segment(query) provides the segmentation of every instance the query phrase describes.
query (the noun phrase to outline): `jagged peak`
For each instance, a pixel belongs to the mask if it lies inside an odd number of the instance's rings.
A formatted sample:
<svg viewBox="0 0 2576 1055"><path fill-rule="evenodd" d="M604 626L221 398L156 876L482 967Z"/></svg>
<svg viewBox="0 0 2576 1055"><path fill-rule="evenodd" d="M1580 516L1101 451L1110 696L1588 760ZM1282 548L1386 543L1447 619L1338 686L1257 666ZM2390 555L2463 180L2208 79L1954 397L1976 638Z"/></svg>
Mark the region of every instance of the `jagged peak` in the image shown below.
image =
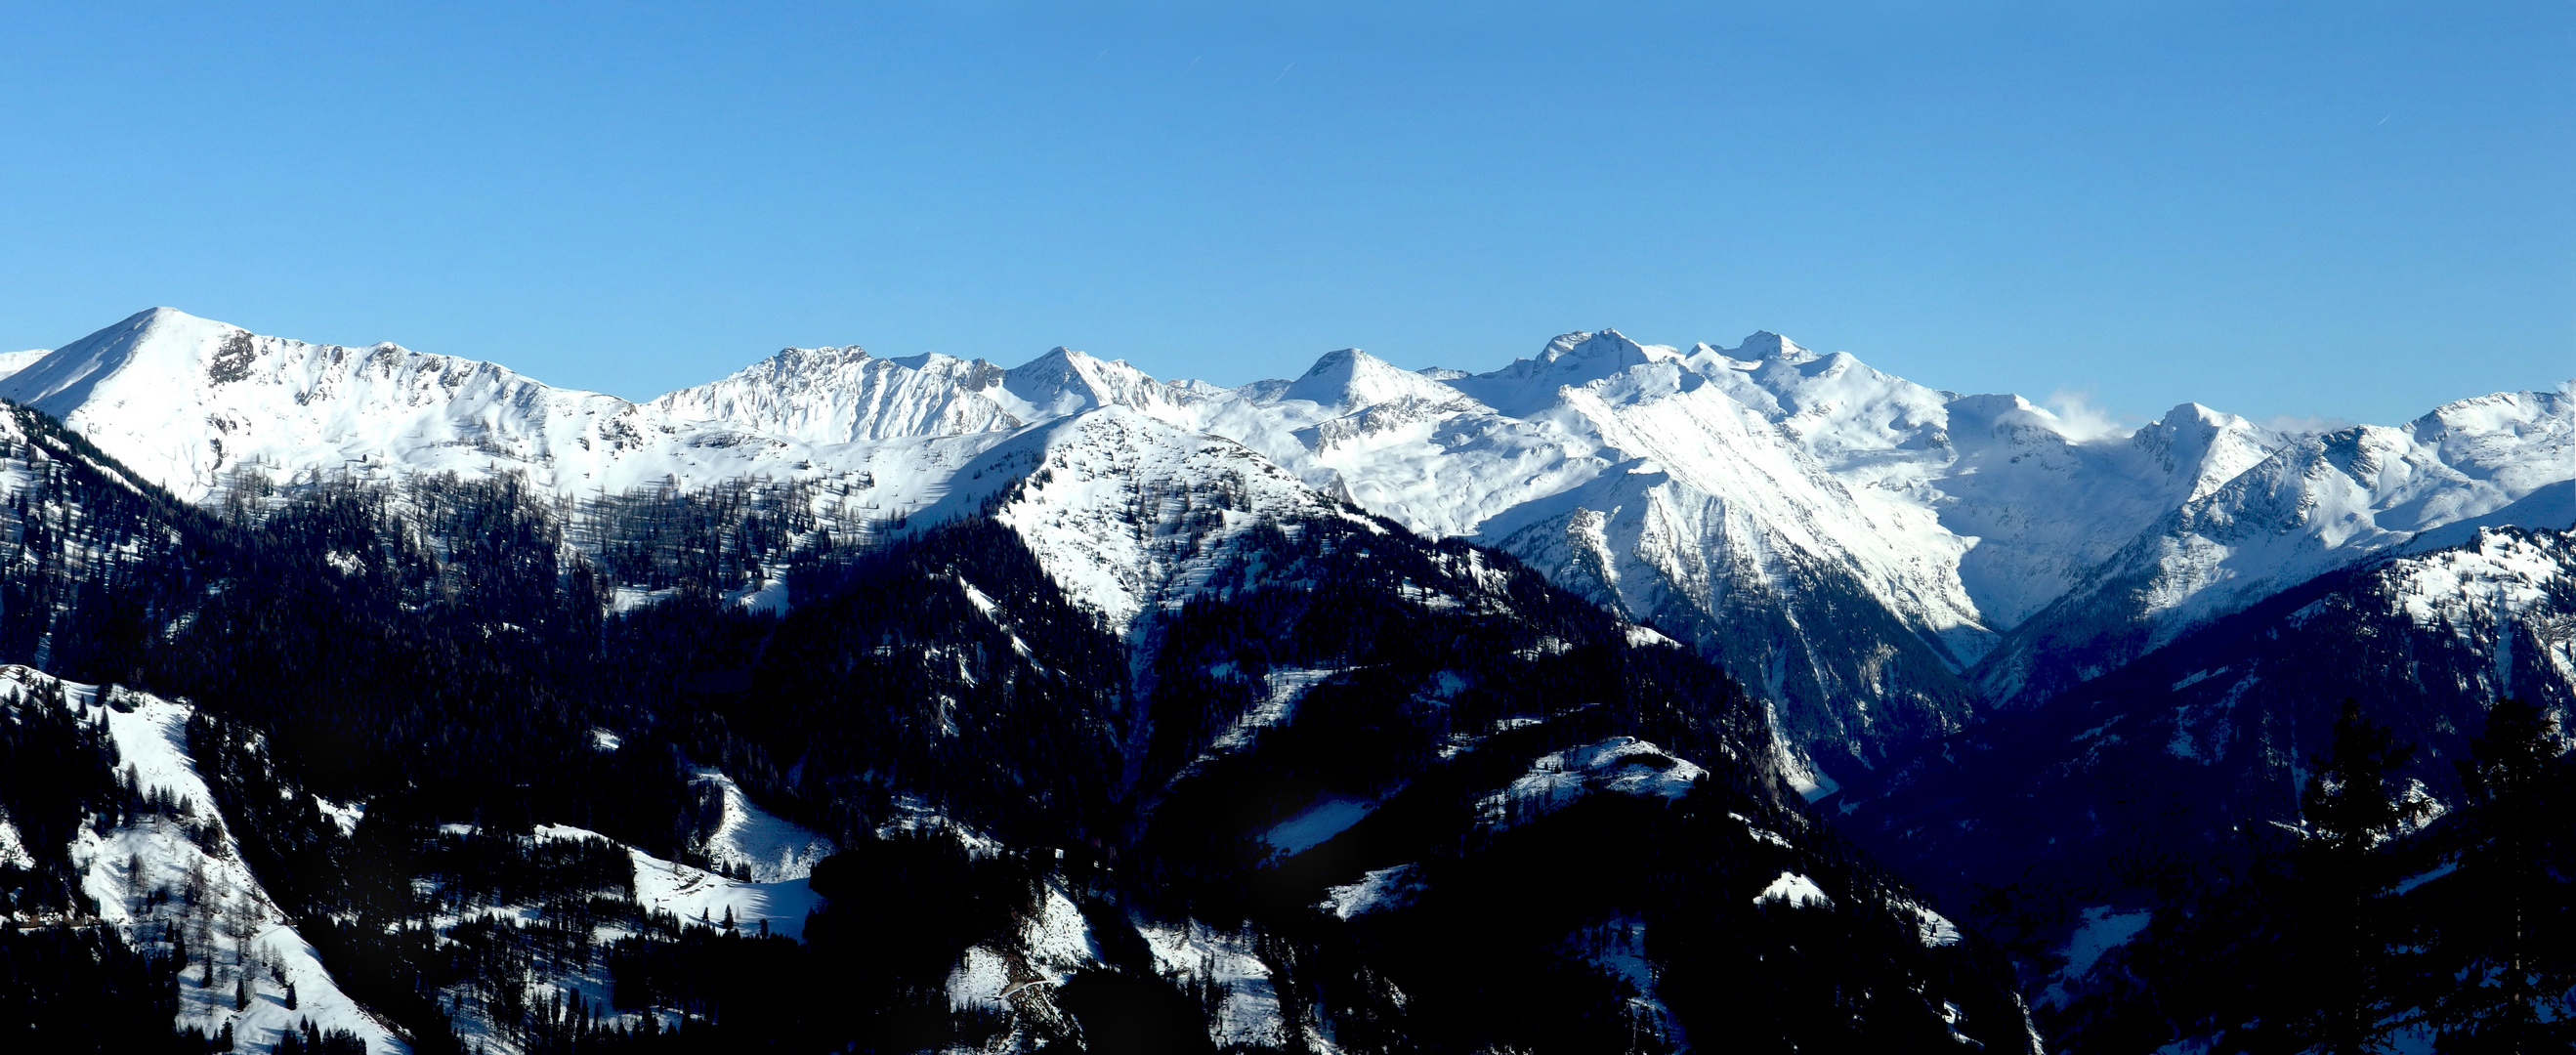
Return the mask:
<svg viewBox="0 0 2576 1055"><path fill-rule="evenodd" d="M822 391L837 399L862 389L894 384L953 384L968 392L987 388L1001 376L1002 368L980 359L967 360L935 351L900 357L878 357L857 345L786 348L717 381L670 392L651 400L653 405L676 410L703 404L725 389L752 388L767 390L770 396L790 396L801 391ZM690 411L689 416L702 416L704 411Z"/></svg>
<svg viewBox="0 0 2576 1055"><path fill-rule="evenodd" d="M1606 372L1651 361L1655 350L1671 353L1672 349L1652 349L1628 338L1614 328L1600 331L1577 331L1559 335L1547 343L1536 358L1518 358L1502 369L1472 376L1487 379L1531 376L1543 372Z"/></svg>
<svg viewBox="0 0 2576 1055"><path fill-rule="evenodd" d="M1990 418L2013 412L2039 410L2036 406L2017 394L2003 393L1960 394L1948 401L1947 406L1955 414Z"/></svg>
<svg viewBox="0 0 2576 1055"><path fill-rule="evenodd" d="M1164 384L1123 360L1106 360L1059 345L1027 363L1004 372L1001 384L1038 417L1062 416L1101 406L1122 406L1147 411L1165 408L1189 396L1188 391Z"/></svg>
<svg viewBox="0 0 2576 1055"><path fill-rule="evenodd" d="M2576 403L2576 380L2569 380L2557 388L2494 392L2460 399L2437 406L2406 426L2409 430L2425 436L2458 430L2471 432L2522 431L2518 426L2527 422L2556 422L2558 431L2566 431L2571 403Z"/></svg>
<svg viewBox="0 0 2576 1055"><path fill-rule="evenodd" d="M1007 370L1008 382L1016 391L1022 384L1068 384L1077 382L1087 387L1095 387L1103 383L1138 382L1155 383L1153 379L1122 360L1104 360L1084 352L1059 345L1021 365Z"/></svg>
<svg viewBox="0 0 2576 1055"><path fill-rule="evenodd" d="M1579 331L1560 335L1550 341L1538 357L1540 362L1554 364L1564 360L1599 363L1615 369L1636 365L1673 355L1673 349L1640 344L1612 327L1597 331Z"/></svg>
<svg viewBox="0 0 2576 1055"><path fill-rule="evenodd" d="M815 363L824 364L863 363L876 358L861 347L854 344L845 346L791 347L784 348L763 362L782 364L780 365Z"/></svg>
<svg viewBox="0 0 2576 1055"><path fill-rule="evenodd" d="M1280 398L1309 401L1325 406L1348 408L1381 404L1406 398L1455 399L1456 393L1436 379L1407 371L1354 347L1325 353L1311 368L1280 392Z"/></svg>
<svg viewBox="0 0 2576 1055"><path fill-rule="evenodd" d="M1760 330L1748 335L1740 341L1736 348L1724 351L1733 358L1755 361L1782 360L1795 363L1817 358L1817 354L1781 334L1766 330Z"/></svg>
<svg viewBox="0 0 2576 1055"><path fill-rule="evenodd" d="M57 349L48 358L80 359L111 371L138 356L167 361L158 365L181 369L202 360L209 371L219 369L226 358L241 361L285 352L291 357L320 355L342 357L349 351L400 354L435 369L451 362L517 379L524 376L498 363L466 356L417 351L387 340L364 345L345 345L260 334L235 324L197 316L174 308L155 306Z"/></svg>
<svg viewBox="0 0 2576 1055"><path fill-rule="evenodd" d="M1559 389L1568 386L1580 387L1620 376L1633 369L1667 361L1689 371L1690 367L1679 351L1668 346L1640 344L1614 329L1565 333L1551 340L1536 358L1519 358L1500 370L1469 376L1442 378L1444 384L1488 406L1509 413L1526 413L1553 402Z"/></svg>
<svg viewBox="0 0 2576 1055"><path fill-rule="evenodd" d="M1103 360L1083 352L1059 345L1023 364L1009 369L1008 374L1016 390L1020 382L1055 381L1059 383L1077 381L1089 384L1113 377L1153 380L1122 360L1114 361Z"/></svg>
<svg viewBox="0 0 2576 1055"><path fill-rule="evenodd" d="M0 380L0 395L60 416L72 412L106 379L132 372L156 386L176 385L195 391L251 379L256 365L278 352L292 350L305 356L346 353L347 348L258 335L236 325L199 317L165 306L144 310L60 348ZM367 349L419 356L388 342ZM509 371L494 364L462 360L504 375Z"/></svg>
<svg viewBox="0 0 2576 1055"><path fill-rule="evenodd" d="M2176 405L2146 429L2138 430L2142 434L2151 429L2174 433L2187 430L2203 434L2254 427L2248 420L2238 415L2216 410L2205 405L2188 401Z"/></svg>
<svg viewBox="0 0 2576 1055"><path fill-rule="evenodd" d="M1300 378L1319 377L1330 372L1348 373L1367 368L1367 364L1387 364L1359 348L1353 347L1325 352Z"/></svg>
<svg viewBox="0 0 2576 1055"><path fill-rule="evenodd" d="M1062 345L1056 345L1013 370L1030 370L1053 365L1068 369L1076 368L1077 363L1098 362L1097 358Z"/></svg>
<svg viewBox="0 0 2576 1055"><path fill-rule="evenodd" d="M2197 402L2187 401L2170 408L2159 420L2159 424L2193 421L2208 423L2216 423L2224 418L2233 416L2223 414Z"/></svg>
<svg viewBox="0 0 2576 1055"><path fill-rule="evenodd" d="M879 358L869 357L869 361L889 363L898 367L919 372L935 372L952 371L962 368L986 368L998 373L1001 368L981 359L968 359L939 352L932 351L906 356Z"/></svg>
<svg viewBox="0 0 2576 1055"><path fill-rule="evenodd" d="M2271 455L2286 437L2273 430L2256 426L2240 416L2221 412L2192 401L2175 405L2163 417L2131 432L2130 444L2154 457L2167 473L2188 473L2198 481L2188 497L2197 498Z"/></svg>

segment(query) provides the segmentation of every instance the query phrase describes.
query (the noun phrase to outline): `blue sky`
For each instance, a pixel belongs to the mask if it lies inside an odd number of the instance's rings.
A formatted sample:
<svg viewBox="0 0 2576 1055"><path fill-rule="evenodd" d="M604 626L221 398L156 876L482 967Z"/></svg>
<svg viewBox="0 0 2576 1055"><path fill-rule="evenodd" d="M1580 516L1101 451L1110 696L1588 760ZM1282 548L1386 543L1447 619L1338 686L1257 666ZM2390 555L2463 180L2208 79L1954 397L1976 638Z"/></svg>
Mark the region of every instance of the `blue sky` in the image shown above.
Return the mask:
<svg viewBox="0 0 2576 1055"><path fill-rule="evenodd" d="M639 397L716 377L787 344L857 343L889 356L933 350L1018 363L1059 342L1173 376L1228 382L1297 374L1322 351L1356 344L1407 366L1495 367L1563 331L1614 326L1644 341L1723 343L1768 328L1933 385L1966 391L2077 392L2133 415L2192 400L2247 414L2398 422L2445 400L2576 375L2576 8L2576 4L1831 4L513 5L0 5L0 346L56 346L154 303L306 340L404 345L504 362L547 381Z"/></svg>

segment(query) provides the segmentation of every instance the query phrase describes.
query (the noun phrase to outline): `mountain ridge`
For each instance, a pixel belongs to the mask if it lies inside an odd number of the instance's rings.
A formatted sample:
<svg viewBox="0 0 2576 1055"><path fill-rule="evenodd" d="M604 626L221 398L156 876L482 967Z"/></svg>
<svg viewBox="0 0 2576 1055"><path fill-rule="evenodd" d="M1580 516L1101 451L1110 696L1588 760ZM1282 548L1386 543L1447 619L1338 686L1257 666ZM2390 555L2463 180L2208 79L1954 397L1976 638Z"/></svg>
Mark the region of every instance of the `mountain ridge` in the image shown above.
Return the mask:
<svg viewBox="0 0 2576 1055"><path fill-rule="evenodd" d="M1872 706L1912 715L1900 727L1953 731L1997 703L2025 704L2263 593L2230 564L2220 579L2190 577L2192 527L2232 507L2218 495L2250 473L2273 471L2288 488L2334 457L2323 438L2286 436L2192 403L2123 435L2079 429L2021 398L1935 390L1761 330L1727 347L1644 345L1614 330L1571 332L1492 372L1404 371L1353 348L1327 353L1297 378L1229 387L1157 380L1125 364L1058 348L1016 368L935 354L883 359L852 346L784 350L722 379L639 402L544 385L498 366L378 345L359 350L275 339L156 308L46 355L0 381L0 395L46 409L184 498L209 499L245 469L301 486L329 476L515 472L567 496L757 480L804 488L823 528L852 536L964 506L946 496L990 493L988 452L1006 436L1093 414L1130 414L1185 435L1221 436L1315 491L1430 535L1469 537L1515 551L1633 620L1702 630L1697 641L1818 738L1797 745L1813 766L1854 775L1900 744L1856 719ZM2456 402L2393 430L2334 433L2426 471L2411 534L2466 520L2550 516L2551 452L2563 443L2564 396L2525 391ZM1812 648L1818 628L1792 616L1791 581L1885 611L1860 649ZM2263 579L2273 590L2376 550L2367 538L2324 537ZM1733 629L1738 616L1759 611L1762 641ZM2133 603L2140 589L2188 603ZM1890 684L1876 662L1916 671ZM2261 471L2295 446L2305 460ZM1890 657L1841 663L1830 652Z"/></svg>

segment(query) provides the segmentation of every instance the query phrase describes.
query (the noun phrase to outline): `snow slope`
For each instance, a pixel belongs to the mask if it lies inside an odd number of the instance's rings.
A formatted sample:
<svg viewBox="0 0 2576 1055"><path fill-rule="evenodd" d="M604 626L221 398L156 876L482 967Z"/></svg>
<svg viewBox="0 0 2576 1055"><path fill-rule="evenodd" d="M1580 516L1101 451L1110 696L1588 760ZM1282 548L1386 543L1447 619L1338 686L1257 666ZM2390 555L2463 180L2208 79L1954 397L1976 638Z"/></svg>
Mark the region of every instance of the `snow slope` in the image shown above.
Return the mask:
<svg viewBox="0 0 2576 1055"><path fill-rule="evenodd" d="M733 779L714 768L694 768L691 783L719 795L720 817L701 848L713 864L743 876L748 882L766 884L802 880L810 876L813 866L839 849L829 838L771 814L754 803Z"/></svg>
<svg viewBox="0 0 2576 1055"><path fill-rule="evenodd" d="M677 916L684 925L720 926L729 918L740 928L801 939L807 914L820 907L822 900L809 886L810 867L790 878L736 880L685 864L666 860L630 847L623 847L634 864L633 886L636 903L651 912L666 912ZM596 839L615 843L603 835L576 827L550 824L537 827L537 837L548 839Z"/></svg>
<svg viewBox="0 0 2576 1055"><path fill-rule="evenodd" d="M0 667L0 693L10 706L43 706L57 684L83 721L104 721L121 760L147 798L159 791L178 804L179 815L140 814L103 833L82 826L69 850L83 892L98 903L97 922L114 928L129 945L169 953L163 927L173 927L188 939L192 964L179 974L180 1010L175 1025L212 1034L230 1026L238 1042L263 1048L308 1017L320 1028L352 1030L378 1055L409 1051L406 1045L340 991L310 945L298 934L243 862L238 843L214 810L214 798L185 747L189 705L120 689L110 698L95 686L65 683L28 667ZM235 1009L237 985L247 976L252 991L249 1004ZM286 1006L290 986L297 1004Z"/></svg>
<svg viewBox="0 0 2576 1055"><path fill-rule="evenodd" d="M1235 442L1187 431L1124 408L1107 408L1028 435L1034 470L1013 481L992 515L1017 532L1073 600L1098 612L1117 632L1133 632L1144 616L1180 605L1227 558L1230 542L1255 525L1358 514L1304 485L1295 475Z"/></svg>
<svg viewBox="0 0 2576 1055"><path fill-rule="evenodd" d="M1669 754L1655 744L1630 736L1620 736L1543 756L1504 789L1482 799L1478 805L1479 817L1496 829L1521 824L1564 808L1585 795L1601 792L1675 800L1688 792L1693 781L1707 774L1704 768Z"/></svg>

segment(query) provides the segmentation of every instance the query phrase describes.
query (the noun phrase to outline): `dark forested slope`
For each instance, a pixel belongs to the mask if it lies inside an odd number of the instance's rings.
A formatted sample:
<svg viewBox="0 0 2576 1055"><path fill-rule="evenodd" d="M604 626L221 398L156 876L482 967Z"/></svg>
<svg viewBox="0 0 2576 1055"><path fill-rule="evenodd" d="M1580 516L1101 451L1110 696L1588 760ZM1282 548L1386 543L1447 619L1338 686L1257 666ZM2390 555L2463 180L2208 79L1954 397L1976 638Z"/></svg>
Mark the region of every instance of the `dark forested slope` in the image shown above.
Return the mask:
<svg viewBox="0 0 2576 1055"><path fill-rule="evenodd" d="M184 749L221 811L214 826L120 820L141 807L66 703L21 708L10 743L56 776L8 782L34 867L9 871L13 979L69 956L89 964L106 1004L211 1025L296 992L258 973L259 952L187 940L193 903L135 878L106 905L81 900L112 862L54 852L66 823L208 855L233 845L278 915L317 950L337 986L415 1050L1282 1050L1401 1051L1889 1048L2029 1044L2008 972L1822 825L1782 783L1761 711L1708 663L1555 587L1508 557L1351 515L1258 522L1184 600L1123 628L1069 598L1015 530L986 515L835 541L764 495L640 494L574 509L502 480L246 487L213 512L174 503L23 410L19 456L43 475L12 521L0 657L188 702ZM769 886L813 892L813 914L780 927L671 916L646 860L724 869L710 834L740 818L709 773L840 853ZM740 604L744 589L783 567L792 602L783 613ZM357 1036L288 1029L243 1043L346 1046Z"/></svg>
<svg viewBox="0 0 2576 1055"><path fill-rule="evenodd" d="M2316 964L2281 961L2297 952L2296 921L2316 892L2302 885L2299 861L2321 830L2318 803L2354 781L2334 769L2353 721L2387 734L2385 794L2395 812L2370 827L2371 868L2418 866L2377 879L2369 899L2396 898L2401 879L2462 861L2453 829L2472 830L2479 794L2463 775L2500 699L2519 699L2549 715L2576 706L2576 533L2490 528L2460 546L2377 561L2303 584L2072 690L2032 712L2007 716L1933 745L1873 783L1824 801L1862 841L2014 950L2057 1039L2081 1051L2146 1051L2194 1037L2277 1048L2292 1042L2274 1034L2246 1040L2248 1021L2294 1015ZM2427 880L2397 914L2434 922L2454 913L2429 901L2457 888ZM2388 994L2388 1029L2433 991L2415 1000ZM2549 888L2563 909L2576 873L2559 872ZM2430 940L2389 932L2381 946ZM2567 1007L2566 978L2551 998Z"/></svg>

